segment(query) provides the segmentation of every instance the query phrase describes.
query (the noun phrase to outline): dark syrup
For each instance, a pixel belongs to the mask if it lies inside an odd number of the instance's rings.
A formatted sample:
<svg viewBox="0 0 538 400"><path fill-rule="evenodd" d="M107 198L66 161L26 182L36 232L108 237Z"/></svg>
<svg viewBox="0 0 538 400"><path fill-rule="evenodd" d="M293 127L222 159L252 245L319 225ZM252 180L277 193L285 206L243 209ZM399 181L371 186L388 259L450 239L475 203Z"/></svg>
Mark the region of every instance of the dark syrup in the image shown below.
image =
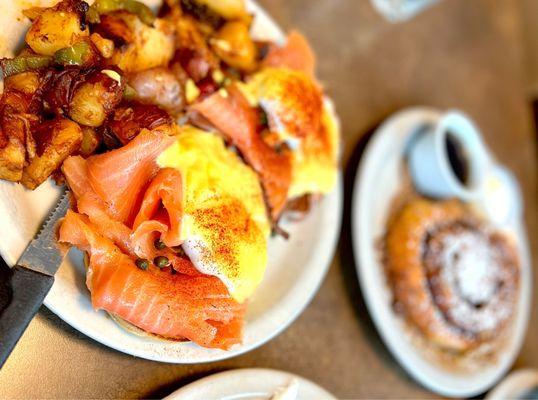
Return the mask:
<svg viewBox="0 0 538 400"><path fill-rule="evenodd" d="M469 164L467 155L461 143L454 135L449 132L446 136L445 143L448 157L450 165L453 171L457 178L463 185L467 185L469 177Z"/></svg>

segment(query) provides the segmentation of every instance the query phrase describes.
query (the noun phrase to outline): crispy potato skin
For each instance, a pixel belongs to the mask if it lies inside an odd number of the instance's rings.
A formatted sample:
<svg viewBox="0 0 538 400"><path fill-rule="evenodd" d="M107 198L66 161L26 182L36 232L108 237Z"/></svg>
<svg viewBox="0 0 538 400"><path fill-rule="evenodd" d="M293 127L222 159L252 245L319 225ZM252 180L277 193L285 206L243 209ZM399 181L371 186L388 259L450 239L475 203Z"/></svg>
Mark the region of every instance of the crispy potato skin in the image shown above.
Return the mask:
<svg viewBox="0 0 538 400"><path fill-rule="evenodd" d="M35 154L35 144L31 132L33 126L39 122L39 117L29 112L32 107L32 96L11 88L7 88L0 100L0 179L4 179L12 181L17 181L21 179L25 160L27 153L31 154Z"/></svg>
<svg viewBox="0 0 538 400"><path fill-rule="evenodd" d="M122 18L113 14L105 14L100 17L100 22L94 26L93 31L97 34L112 41L116 47L120 47L126 44L130 44L134 42L134 33L133 31Z"/></svg>
<svg viewBox="0 0 538 400"><path fill-rule="evenodd" d="M81 14L77 9L82 2L65 0L52 8L45 9L41 14L36 17L26 35L26 42L35 53L51 56L59 49L71 46L78 41L89 36L89 28L85 26L81 20Z"/></svg>
<svg viewBox="0 0 538 400"><path fill-rule="evenodd" d="M20 180L23 185L30 189L34 189L47 179L53 171L60 167L65 158L77 150L82 142L83 135L81 127L76 123L64 118L57 118L57 119L43 123L36 130L34 134L37 144L37 154L24 169Z"/></svg>
<svg viewBox="0 0 538 400"><path fill-rule="evenodd" d="M151 130L163 125L171 124L173 122L169 114L162 109L154 105L144 104L133 102L128 104L117 107L104 125L104 132L103 136L112 140L118 140L123 146L129 142L144 128Z"/></svg>

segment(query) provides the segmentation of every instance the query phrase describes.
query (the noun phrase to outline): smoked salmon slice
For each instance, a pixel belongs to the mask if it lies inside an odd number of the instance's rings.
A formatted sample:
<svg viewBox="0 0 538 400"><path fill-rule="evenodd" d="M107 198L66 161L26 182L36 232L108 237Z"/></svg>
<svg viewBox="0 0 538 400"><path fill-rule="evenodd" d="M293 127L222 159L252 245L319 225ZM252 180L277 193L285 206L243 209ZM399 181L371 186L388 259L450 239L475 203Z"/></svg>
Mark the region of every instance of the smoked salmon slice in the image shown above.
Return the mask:
<svg viewBox="0 0 538 400"><path fill-rule="evenodd" d="M159 250L154 247L155 240L170 232L167 246L176 246L180 244L180 222L182 217L181 190L181 178L178 170L167 169L161 170L150 184L144 195L141 208L137 216L138 224L137 228L134 232L124 223L113 218L110 211L104 202L93 190L88 177L87 160L79 156L71 156L64 162L62 170L69 186L75 197L78 212L87 216L99 233L109 239L125 253L134 258L138 257L151 260L158 256L164 256L168 258L173 268L178 272L194 276L201 275L191 262L168 248ZM166 207L166 216L158 209L161 203ZM142 222L144 216L146 220Z"/></svg>
<svg viewBox="0 0 538 400"><path fill-rule="evenodd" d="M181 339L186 338L206 347L215 347L226 349L240 341L244 317L245 305L240 304L230 297L224 284L217 278L205 275L193 276L166 273L153 266L146 270L139 269L130 257L122 252L111 240L100 234L87 217L69 210L59 229L59 240L77 247L89 254L89 269L87 275L87 285L92 294L92 304L95 309L102 309L116 315L147 332L168 338Z"/></svg>
<svg viewBox="0 0 538 400"><path fill-rule="evenodd" d="M145 193L139 210L136 216L133 227L135 232L141 225L154 218L159 210L164 212L166 223L165 222L166 230L162 232L160 238L166 246L171 247L177 246L181 244L181 218L183 213L182 198L182 181L180 171L170 168L166 168L160 170L150 184Z"/></svg>
<svg viewBox="0 0 538 400"><path fill-rule="evenodd" d="M304 72L314 79L315 73L315 55L305 37L297 31L291 31L289 34L285 45L281 47L275 44L271 44L267 55L263 62L263 66L274 67L285 67Z"/></svg>
<svg viewBox="0 0 538 400"><path fill-rule="evenodd" d="M198 112L230 140L239 150L248 164L258 173L264 190L273 220L277 220L285 205L287 200L288 189L291 181L291 162L288 152L279 153L265 142L257 130L258 115L255 109L251 107L248 101L239 89L231 84L227 89L227 95L225 96L218 92L193 105L192 109Z"/></svg>
<svg viewBox="0 0 538 400"><path fill-rule="evenodd" d="M71 191L77 199L81 197L88 191L90 191L94 193L88 178L87 164L85 159L80 156L69 156L63 163L61 168Z"/></svg>
<svg viewBox="0 0 538 400"><path fill-rule="evenodd" d="M174 138L166 134L165 130L158 129L150 130L144 129L130 142L121 148L102 154L87 158L87 176L93 190L105 203L111 214L116 220L129 224L134 217L135 211L141 200L144 190L149 182L159 170L156 160L159 154L174 142Z"/></svg>
<svg viewBox="0 0 538 400"><path fill-rule="evenodd" d="M133 248L130 237L132 231L124 224L114 219L108 214L105 203L99 198L93 190L88 178L87 165L87 160L79 156L71 156L65 160L62 169L67 182L76 200L76 206L79 213L85 214L94 225L99 227L100 231L117 245L124 253L133 253Z"/></svg>

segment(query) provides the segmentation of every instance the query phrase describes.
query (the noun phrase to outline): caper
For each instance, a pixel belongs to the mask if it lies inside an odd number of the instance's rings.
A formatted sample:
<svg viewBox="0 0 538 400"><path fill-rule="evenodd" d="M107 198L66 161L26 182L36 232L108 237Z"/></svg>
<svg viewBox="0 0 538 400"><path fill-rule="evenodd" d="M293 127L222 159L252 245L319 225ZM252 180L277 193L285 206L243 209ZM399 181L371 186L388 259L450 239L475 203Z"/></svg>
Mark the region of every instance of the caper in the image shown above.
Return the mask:
<svg viewBox="0 0 538 400"><path fill-rule="evenodd" d="M139 268L143 270L147 270L149 266L149 261L145 259L138 258L135 262L136 266Z"/></svg>
<svg viewBox="0 0 538 400"><path fill-rule="evenodd" d="M156 239L154 242L154 245L156 249L161 250L165 248L166 246L160 239Z"/></svg>
<svg viewBox="0 0 538 400"><path fill-rule="evenodd" d="M260 107L259 110L259 125L263 127L269 126L268 125L268 119L267 115L264 110Z"/></svg>
<svg viewBox="0 0 538 400"><path fill-rule="evenodd" d="M159 268L163 268L168 266L169 264L170 263L168 258L164 256L159 256L154 259L154 264Z"/></svg>

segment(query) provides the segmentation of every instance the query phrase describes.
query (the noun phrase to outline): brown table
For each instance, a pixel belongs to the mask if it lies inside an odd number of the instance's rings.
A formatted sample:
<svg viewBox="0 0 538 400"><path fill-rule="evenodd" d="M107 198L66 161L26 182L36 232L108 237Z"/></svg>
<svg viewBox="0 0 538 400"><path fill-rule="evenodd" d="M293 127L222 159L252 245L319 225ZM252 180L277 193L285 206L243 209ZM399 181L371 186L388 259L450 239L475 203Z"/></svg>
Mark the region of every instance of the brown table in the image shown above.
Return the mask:
<svg viewBox="0 0 538 400"><path fill-rule="evenodd" d="M365 133L396 110L413 105L429 105L441 108L457 107L469 113L482 129L487 141L500 160L516 173L524 189L527 225L536 266L538 243L536 142L529 104L525 97L526 83L522 20L522 2L506 0L446 0L407 23L392 25L383 20L365 0L262 0L261 2L284 28L298 27L309 37L318 54L320 75L334 99L343 124L345 146L346 184L352 180L360 151L355 148ZM270 367L294 372L318 382L339 397L347 398L376 397L430 397L434 396L409 378L384 347L369 318L359 291L349 240L349 184L346 191L346 214L339 251L322 287L310 306L290 328L269 343L243 356L217 363L186 366L158 363L135 358L102 346L73 329L44 308L34 320L0 374L0 397L72 397L83 398L164 396L186 383L215 372L236 367ZM525 346L515 366L538 366L538 307L535 307Z"/></svg>

